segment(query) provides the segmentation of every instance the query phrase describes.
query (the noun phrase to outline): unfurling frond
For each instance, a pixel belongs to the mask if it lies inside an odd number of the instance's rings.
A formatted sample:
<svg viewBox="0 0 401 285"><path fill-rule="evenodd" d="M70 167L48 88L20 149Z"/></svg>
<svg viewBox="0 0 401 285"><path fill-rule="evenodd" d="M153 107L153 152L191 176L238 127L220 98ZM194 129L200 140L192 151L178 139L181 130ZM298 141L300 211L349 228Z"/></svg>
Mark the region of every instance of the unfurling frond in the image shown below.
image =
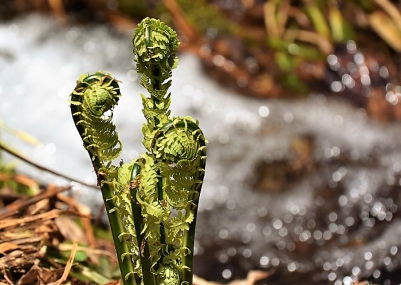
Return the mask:
<svg viewBox="0 0 401 285"><path fill-rule="evenodd" d="M85 149L89 152L92 160L98 158L103 165L119 156L122 149L122 145L118 138L115 126L112 122L113 113L112 112L115 105L117 105L118 101L121 96L119 86L116 80L109 74L98 72L91 75L84 74L80 77L70 99L71 105L71 110L73 118L79 133L83 141Z"/></svg>

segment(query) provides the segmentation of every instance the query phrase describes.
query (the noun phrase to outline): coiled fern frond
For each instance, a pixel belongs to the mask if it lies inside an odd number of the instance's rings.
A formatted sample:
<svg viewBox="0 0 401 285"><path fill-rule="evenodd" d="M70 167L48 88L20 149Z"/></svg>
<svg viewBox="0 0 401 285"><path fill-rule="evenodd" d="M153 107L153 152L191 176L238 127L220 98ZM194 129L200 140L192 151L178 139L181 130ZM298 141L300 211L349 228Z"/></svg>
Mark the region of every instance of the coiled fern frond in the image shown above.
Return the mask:
<svg viewBox="0 0 401 285"><path fill-rule="evenodd" d="M109 74L98 72L91 75L84 74L78 80L77 85L71 95L71 112L76 126L82 138L85 148L91 157L92 161L98 158L101 163L107 163L118 157L122 149L122 143L119 141L115 126L112 122L113 115L112 110L117 103L121 95L117 80Z"/></svg>
<svg viewBox="0 0 401 285"><path fill-rule="evenodd" d="M171 70L177 66L178 60L176 53L179 43L176 32L158 19L145 18L138 26L133 35L134 59L137 65L137 70L142 76L141 83L144 87L154 89L151 82L158 81L165 84L163 89L158 88L159 91L168 89L169 83L164 83L165 79L171 77ZM158 72L156 77L153 68L157 68ZM149 93L152 93L148 88Z"/></svg>

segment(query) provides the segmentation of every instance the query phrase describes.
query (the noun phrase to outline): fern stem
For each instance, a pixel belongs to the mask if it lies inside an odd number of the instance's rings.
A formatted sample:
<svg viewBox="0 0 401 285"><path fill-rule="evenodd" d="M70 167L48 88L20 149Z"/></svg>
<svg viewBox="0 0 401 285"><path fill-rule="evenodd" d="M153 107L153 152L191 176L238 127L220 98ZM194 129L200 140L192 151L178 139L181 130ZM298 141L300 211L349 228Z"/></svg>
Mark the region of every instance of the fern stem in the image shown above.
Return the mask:
<svg viewBox="0 0 401 285"><path fill-rule="evenodd" d="M153 83L153 89L156 90L161 90L162 88L162 81L160 80L161 74L160 67L158 65L154 65L152 69L152 73L153 77L152 79ZM160 101L159 99L158 101Z"/></svg>
<svg viewBox="0 0 401 285"><path fill-rule="evenodd" d="M156 285L154 276L151 272L151 268L152 266L150 256L149 246L146 240L146 232L142 233L143 223L140 205L138 203L136 199L137 192L137 188L135 186L135 180L139 174L141 170L140 166L136 162L132 168L131 179L131 186L130 188L132 200L131 204L137 241L139 247L141 264L142 270L142 277L144 285Z"/></svg>
<svg viewBox="0 0 401 285"><path fill-rule="evenodd" d="M195 181L198 180L202 182L196 184L196 192L199 194L197 198L193 196L194 197L190 199L194 202L187 207L186 211L192 212L194 216L192 223L190 223L188 231L184 232L183 246L188 248L191 252L185 256L183 263L190 269L182 271L182 277L183 281L187 281L188 285L192 285L193 281L193 263L195 235L198 208L198 204L203 183L206 165L206 153L205 149L206 145L206 140L205 142L202 132L199 136L200 149L201 150L199 154L201 163L200 168L204 171L199 171L195 177ZM191 123L187 125L191 131L200 130L198 126Z"/></svg>
<svg viewBox="0 0 401 285"><path fill-rule="evenodd" d="M185 233L184 238L183 247L185 247L191 250L191 252L185 256L184 260L183 261L183 265L189 269L184 269L182 272L182 282L186 281L188 285L192 285L193 281L193 255L195 236L195 231L197 212L196 207L195 205L195 209L193 211L194 215L194 219L192 222L189 226L189 230Z"/></svg>
<svg viewBox="0 0 401 285"><path fill-rule="evenodd" d="M161 177L160 170L157 170L158 180L157 184L158 200L160 204L164 199L163 184L163 178ZM166 243L165 238L165 228L163 223L160 223L160 240L161 244L165 244Z"/></svg>
<svg viewBox="0 0 401 285"><path fill-rule="evenodd" d="M151 80L152 80L152 89L158 91L162 89L162 83L160 79L160 68L158 65L154 65L152 68L152 74L153 76ZM151 97L154 103L154 109L158 109L158 105L162 99L163 98L159 98L153 94L151 94ZM152 126L156 129L160 121L156 116L155 121L155 126Z"/></svg>
<svg viewBox="0 0 401 285"><path fill-rule="evenodd" d="M88 152L93 162L92 163L97 175L98 181L98 185L101 185L101 191L105 207L109 222L118 261L123 283L125 285L137 285L134 274L130 274L133 272L133 264L128 256L122 257L124 253L129 253L130 251L129 247L127 243L124 239L120 240L119 236L125 232L122 222L118 216L117 211L111 211L116 208L113 199L113 191L108 183L104 183L107 179L104 174L100 173L99 169L101 169L102 165L98 158L94 156L89 152Z"/></svg>
<svg viewBox="0 0 401 285"><path fill-rule="evenodd" d="M108 184L103 183L101 190L108 218L113 239L114 242L123 283L125 285L137 285L134 274L132 274L133 270L133 264L130 259L129 255L122 258L124 253L129 253L130 251L127 243L124 239L120 240L119 237L124 231L123 227L122 222L118 216L116 211L109 212L116 207L112 201L113 194Z"/></svg>

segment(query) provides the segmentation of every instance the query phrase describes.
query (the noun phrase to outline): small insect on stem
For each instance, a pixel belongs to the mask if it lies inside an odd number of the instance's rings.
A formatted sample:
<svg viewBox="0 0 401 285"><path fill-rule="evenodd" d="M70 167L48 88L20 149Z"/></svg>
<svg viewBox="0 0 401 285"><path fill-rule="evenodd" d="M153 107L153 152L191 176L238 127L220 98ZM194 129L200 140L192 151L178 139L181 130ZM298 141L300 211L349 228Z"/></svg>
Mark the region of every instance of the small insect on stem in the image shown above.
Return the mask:
<svg viewBox="0 0 401 285"><path fill-rule="evenodd" d="M97 173L97 180L98 186L101 186L102 181L108 180L107 179L107 173L106 173L102 171L98 170Z"/></svg>
<svg viewBox="0 0 401 285"><path fill-rule="evenodd" d="M137 189L139 187L140 181L140 177L136 177L131 183L130 185L130 189Z"/></svg>
<svg viewBox="0 0 401 285"><path fill-rule="evenodd" d="M163 209L167 209L168 205L168 202L164 199L160 201L160 203L163 208Z"/></svg>

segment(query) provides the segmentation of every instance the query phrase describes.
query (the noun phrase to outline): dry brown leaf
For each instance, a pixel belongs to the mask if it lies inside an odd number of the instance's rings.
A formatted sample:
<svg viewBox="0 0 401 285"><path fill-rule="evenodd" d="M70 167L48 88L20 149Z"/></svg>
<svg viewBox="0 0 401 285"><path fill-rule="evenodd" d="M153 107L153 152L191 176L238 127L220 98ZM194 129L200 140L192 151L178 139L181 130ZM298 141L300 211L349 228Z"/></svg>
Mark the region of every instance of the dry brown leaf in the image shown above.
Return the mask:
<svg viewBox="0 0 401 285"><path fill-rule="evenodd" d="M20 247L16 244L12 242L5 242L0 244L0 253L4 254L8 252L16 249Z"/></svg>
<svg viewBox="0 0 401 285"><path fill-rule="evenodd" d="M38 274L38 278L41 282L41 284L51 284L57 282L58 279L59 281L60 276L62 276L65 270L64 268L54 269L50 269L39 267L37 269Z"/></svg>
<svg viewBox="0 0 401 285"><path fill-rule="evenodd" d="M38 280L38 271L37 273L38 267L35 265L31 267L31 268L28 272L21 277L17 284L18 285L25 285L36 284Z"/></svg>
<svg viewBox="0 0 401 285"><path fill-rule="evenodd" d="M78 242L83 244L87 244L87 241L83 231L70 217L66 216L60 216L56 218L55 218L54 222L55 222L60 232L65 239L69 241L78 241Z"/></svg>

